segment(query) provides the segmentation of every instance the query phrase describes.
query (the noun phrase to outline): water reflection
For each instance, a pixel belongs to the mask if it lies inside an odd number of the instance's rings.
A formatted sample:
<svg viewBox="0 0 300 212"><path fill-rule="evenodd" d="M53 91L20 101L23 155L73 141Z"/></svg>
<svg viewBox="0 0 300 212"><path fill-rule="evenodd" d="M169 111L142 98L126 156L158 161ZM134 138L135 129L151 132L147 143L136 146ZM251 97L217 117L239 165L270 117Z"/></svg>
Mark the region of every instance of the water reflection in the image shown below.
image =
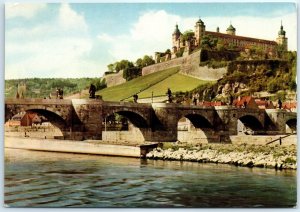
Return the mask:
<svg viewBox="0 0 300 212"><path fill-rule="evenodd" d="M5 149L5 204L15 207L21 207L25 206L32 207L291 207L296 205L296 171L276 171L271 169L247 168L225 165L193 163L188 162L143 160L132 158L110 157L89 155L54 153L20 150Z"/></svg>

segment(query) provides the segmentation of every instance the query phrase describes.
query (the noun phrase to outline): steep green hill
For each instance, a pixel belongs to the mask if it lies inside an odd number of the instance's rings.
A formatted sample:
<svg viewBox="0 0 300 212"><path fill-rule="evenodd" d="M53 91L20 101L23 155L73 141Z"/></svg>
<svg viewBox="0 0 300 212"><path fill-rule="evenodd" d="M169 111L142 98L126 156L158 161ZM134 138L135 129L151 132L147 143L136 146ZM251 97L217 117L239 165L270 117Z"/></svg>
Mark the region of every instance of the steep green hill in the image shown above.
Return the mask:
<svg viewBox="0 0 300 212"><path fill-rule="evenodd" d="M179 71L179 67L175 67L166 70L154 73L144 76L139 77L122 84L104 89L97 92L95 93L102 96L103 100L108 101L119 101L130 97L135 94L147 89L152 86L171 76L175 74Z"/></svg>
<svg viewBox="0 0 300 212"><path fill-rule="evenodd" d="M164 80L149 88L140 93L139 96L140 98L151 97L153 91L153 95L156 96L165 95L166 92L169 87L173 93L176 92L180 91L184 92L192 90L198 86L207 83L207 81L200 80L189 76L184 75L180 73L177 73L173 75Z"/></svg>
<svg viewBox="0 0 300 212"><path fill-rule="evenodd" d="M204 83L205 81L200 80L187 76L178 73L180 68L175 67L161 71L144 76L139 77L125 83L115 86L103 89L96 93L97 94L102 96L103 100L108 101L131 100L132 95L138 92L139 98L151 97L153 91L154 96L164 95L169 87L173 92L180 91L187 91L191 90Z"/></svg>

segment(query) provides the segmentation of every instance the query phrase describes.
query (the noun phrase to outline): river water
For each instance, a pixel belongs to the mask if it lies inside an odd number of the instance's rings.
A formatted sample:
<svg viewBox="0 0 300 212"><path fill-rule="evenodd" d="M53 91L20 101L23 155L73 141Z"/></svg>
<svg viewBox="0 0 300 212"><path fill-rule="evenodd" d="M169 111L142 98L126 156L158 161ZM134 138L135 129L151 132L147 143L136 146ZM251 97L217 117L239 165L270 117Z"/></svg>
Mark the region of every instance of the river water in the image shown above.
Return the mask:
<svg viewBox="0 0 300 212"><path fill-rule="evenodd" d="M130 158L43 152L23 150L5 149L5 182L4 195L5 205L11 207L215 207L295 207L297 198L296 193L296 171L276 171L271 169L236 167L229 165L194 163L190 162L162 161L145 160Z"/></svg>

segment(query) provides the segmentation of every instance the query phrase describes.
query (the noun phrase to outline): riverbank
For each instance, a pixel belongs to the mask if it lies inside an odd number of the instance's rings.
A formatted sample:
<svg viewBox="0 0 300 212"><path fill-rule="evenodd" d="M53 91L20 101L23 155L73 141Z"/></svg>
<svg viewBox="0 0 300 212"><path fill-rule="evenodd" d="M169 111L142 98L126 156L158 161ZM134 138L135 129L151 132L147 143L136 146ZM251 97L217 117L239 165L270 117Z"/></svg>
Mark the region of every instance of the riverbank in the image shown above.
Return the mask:
<svg viewBox="0 0 300 212"><path fill-rule="evenodd" d="M164 145L162 148L157 148L147 154L145 158L151 159L187 161L209 163L213 163L232 164L238 166L256 167L282 169L297 169L297 146L295 145L284 146L278 145L266 145L268 146L241 144L242 145L230 144L204 144L196 146L179 146L175 144Z"/></svg>
<svg viewBox="0 0 300 212"><path fill-rule="evenodd" d="M39 151L60 152L73 153L87 154L106 155L113 156L136 157L136 158L143 157L150 151L154 148L157 147L157 143L132 144L110 143L105 141L103 142L100 140L91 140L79 141L67 140L49 139L31 138L25 137L27 138L5 136L5 148L20 149L34 150Z"/></svg>

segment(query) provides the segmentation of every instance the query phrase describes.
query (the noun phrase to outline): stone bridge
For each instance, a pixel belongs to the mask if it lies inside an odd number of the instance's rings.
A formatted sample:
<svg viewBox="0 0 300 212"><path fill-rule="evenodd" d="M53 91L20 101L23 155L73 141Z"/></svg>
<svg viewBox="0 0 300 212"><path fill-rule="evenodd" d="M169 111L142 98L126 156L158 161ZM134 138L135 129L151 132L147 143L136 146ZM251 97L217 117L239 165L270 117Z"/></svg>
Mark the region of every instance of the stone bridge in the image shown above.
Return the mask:
<svg viewBox="0 0 300 212"><path fill-rule="evenodd" d="M190 120L195 129L201 129L205 132L211 132L219 136L220 140L224 140L231 135L237 135L237 125L239 120L254 131L264 134L282 134L286 133L286 124L292 126L291 128L296 129L296 113L288 112L284 110L275 109L271 110L249 109L240 109L230 106L207 107L193 106L187 106L170 103L157 103L147 104L123 102L106 102L101 100L81 99L66 100L50 99L5 99L5 122L21 111L32 111L44 116L54 125L60 129L65 139L81 140L88 139L102 139L102 133L107 117L113 114L119 114L125 117L136 127L140 129L145 141L166 142L176 141L178 133L177 130L179 120L184 117Z"/></svg>

